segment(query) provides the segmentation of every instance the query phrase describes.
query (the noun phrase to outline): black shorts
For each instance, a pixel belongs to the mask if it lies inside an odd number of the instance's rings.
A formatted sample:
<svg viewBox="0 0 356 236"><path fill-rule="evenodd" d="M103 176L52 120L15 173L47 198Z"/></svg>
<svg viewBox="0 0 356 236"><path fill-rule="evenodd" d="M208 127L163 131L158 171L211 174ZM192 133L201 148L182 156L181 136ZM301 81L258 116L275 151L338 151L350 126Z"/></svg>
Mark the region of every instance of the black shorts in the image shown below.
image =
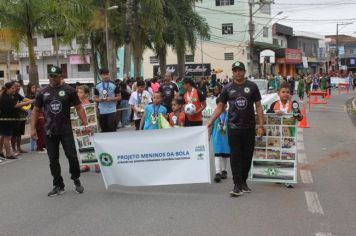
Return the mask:
<svg viewBox="0 0 356 236"><path fill-rule="evenodd" d="M215 157L230 158L230 154L224 153L215 153L214 155Z"/></svg>
<svg viewBox="0 0 356 236"><path fill-rule="evenodd" d="M203 121L189 121L188 119L186 126L190 127L197 126L202 126L203 125Z"/></svg>
<svg viewBox="0 0 356 236"><path fill-rule="evenodd" d="M20 137L20 136L25 134L25 131L26 121L20 121L15 123L18 123L15 126L15 128L12 135L14 137Z"/></svg>
<svg viewBox="0 0 356 236"><path fill-rule="evenodd" d="M13 136L13 134L15 126L15 122L0 122L0 136L5 136L9 137Z"/></svg>

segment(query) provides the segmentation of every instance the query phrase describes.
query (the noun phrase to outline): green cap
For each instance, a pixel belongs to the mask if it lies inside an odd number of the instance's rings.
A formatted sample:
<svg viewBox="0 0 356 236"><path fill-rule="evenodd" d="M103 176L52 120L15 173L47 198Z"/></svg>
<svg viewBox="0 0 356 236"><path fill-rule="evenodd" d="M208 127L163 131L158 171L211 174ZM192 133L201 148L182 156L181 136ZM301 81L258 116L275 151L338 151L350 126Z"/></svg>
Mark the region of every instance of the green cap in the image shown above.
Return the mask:
<svg viewBox="0 0 356 236"><path fill-rule="evenodd" d="M236 62L232 64L232 70L239 68L245 70L246 70L245 67L245 66L242 62L238 61L236 61Z"/></svg>
<svg viewBox="0 0 356 236"><path fill-rule="evenodd" d="M57 76L62 75L62 73L61 68L60 68L56 66L53 66L49 69L48 74L49 75L53 75Z"/></svg>

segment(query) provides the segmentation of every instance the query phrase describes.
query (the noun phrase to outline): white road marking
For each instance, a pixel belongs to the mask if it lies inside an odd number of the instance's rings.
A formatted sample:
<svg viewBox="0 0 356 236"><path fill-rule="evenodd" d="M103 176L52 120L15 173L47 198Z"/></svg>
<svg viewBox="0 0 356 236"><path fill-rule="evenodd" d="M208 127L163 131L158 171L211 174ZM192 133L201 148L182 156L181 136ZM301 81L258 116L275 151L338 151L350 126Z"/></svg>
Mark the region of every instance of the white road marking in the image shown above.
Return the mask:
<svg viewBox="0 0 356 236"><path fill-rule="evenodd" d="M347 106L346 105L342 105L344 106L344 112L347 112Z"/></svg>
<svg viewBox="0 0 356 236"><path fill-rule="evenodd" d="M305 194L307 205L309 212L316 214L324 215L324 212L321 205L319 200L318 195L316 192L312 192L306 191Z"/></svg>
<svg viewBox="0 0 356 236"><path fill-rule="evenodd" d="M299 142L303 142L304 140L303 134L302 133L298 135L298 140Z"/></svg>
<svg viewBox="0 0 356 236"><path fill-rule="evenodd" d="M304 151L305 149L304 142L299 142L297 143L298 151Z"/></svg>
<svg viewBox="0 0 356 236"><path fill-rule="evenodd" d="M303 133L304 128L303 130L303 128L298 128L298 132L299 134Z"/></svg>
<svg viewBox="0 0 356 236"><path fill-rule="evenodd" d="M307 158L305 153L298 153L298 163L303 164L307 164Z"/></svg>
<svg viewBox="0 0 356 236"><path fill-rule="evenodd" d="M319 232L314 235L316 236L332 236L332 233L328 232Z"/></svg>
<svg viewBox="0 0 356 236"><path fill-rule="evenodd" d="M306 184L310 184L313 183L313 180L310 170L300 170L300 174L302 182Z"/></svg>

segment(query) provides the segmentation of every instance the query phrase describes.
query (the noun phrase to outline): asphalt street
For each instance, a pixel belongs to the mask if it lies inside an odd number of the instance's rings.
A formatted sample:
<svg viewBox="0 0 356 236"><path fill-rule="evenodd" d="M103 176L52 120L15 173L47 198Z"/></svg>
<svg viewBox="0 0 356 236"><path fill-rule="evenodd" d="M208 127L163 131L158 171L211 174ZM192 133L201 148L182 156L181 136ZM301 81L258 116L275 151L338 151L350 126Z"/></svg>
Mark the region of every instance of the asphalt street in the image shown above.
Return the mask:
<svg viewBox="0 0 356 236"><path fill-rule="evenodd" d="M343 95L333 95L326 107L313 107L308 114L309 129L299 130L299 173L299 183L292 189L277 184L249 182L253 192L237 198L230 198L228 193L233 187L231 177L222 183L130 188L115 186L106 191L101 175L93 172L83 174L81 178L86 193L80 195L75 193L73 184L69 178L67 161L62 152L61 160L66 187L66 193L52 198L47 197L47 192L51 189L52 179L50 175L46 154L23 154L21 159L0 164L0 236L36 235L40 236L87 235L153 235L157 236L182 235L271 236L292 236L306 235L329 236L333 235L346 236L356 236L356 130L346 111L346 101L355 96L355 92ZM211 158L212 174L214 167L213 158Z"/></svg>

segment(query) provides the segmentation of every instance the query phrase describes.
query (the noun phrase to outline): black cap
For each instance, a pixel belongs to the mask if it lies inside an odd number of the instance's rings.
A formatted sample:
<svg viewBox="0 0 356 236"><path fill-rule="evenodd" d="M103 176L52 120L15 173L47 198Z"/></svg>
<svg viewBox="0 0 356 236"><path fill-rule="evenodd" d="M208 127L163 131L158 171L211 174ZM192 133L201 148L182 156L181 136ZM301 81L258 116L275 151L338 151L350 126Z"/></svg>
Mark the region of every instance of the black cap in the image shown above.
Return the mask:
<svg viewBox="0 0 356 236"><path fill-rule="evenodd" d="M48 75L52 75L57 76L63 75L62 74L61 68L60 68L56 66L51 66L53 67L49 68Z"/></svg>
<svg viewBox="0 0 356 236"><path fill-rule="evenodd" d="M237 69L238 69L238 68L243 70L246 71L245 66L242 62L238 61L236 61L236 62L232 64L232 70Z"/></svg>
<svg viewBox="0 0 356 236"><path fill-rule="evenodd" d="M109 72L110 71L106 68L102 68L99 70L99 74L108 74Z"/></svg>

